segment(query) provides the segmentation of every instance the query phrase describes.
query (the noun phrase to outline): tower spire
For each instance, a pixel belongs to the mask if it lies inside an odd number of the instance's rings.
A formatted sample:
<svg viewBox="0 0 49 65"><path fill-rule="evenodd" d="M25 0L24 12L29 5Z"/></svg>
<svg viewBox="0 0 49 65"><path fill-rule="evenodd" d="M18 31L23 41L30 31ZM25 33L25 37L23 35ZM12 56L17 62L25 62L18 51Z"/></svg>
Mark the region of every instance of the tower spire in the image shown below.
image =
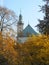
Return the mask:
<svg viewBox="0 0 49 65"><path fill-rule="evenodd" d="M22 35L23 31L22 33L23 30L23 26L24 24L22 20L21 10L20 12L19 19L17 25L17 37L21 37L23 34Z"/></svg>
<svg viewBox="0 0 49 65"><path fill-rule="evenodd" d="M29 19L28 21L28 26L29 24Z"/></svg>
<svg viewBox="0 0 49 65"><path fill-rule="evenodd" d="M20 10L20 15L21 13L21 8Z"/></svg>
<svg viewBox="0 0 49 65"><path fill-rule="evenodd" d="M22 20L21 9L20 10L19 21L19 23L22 23Z"/></svg>

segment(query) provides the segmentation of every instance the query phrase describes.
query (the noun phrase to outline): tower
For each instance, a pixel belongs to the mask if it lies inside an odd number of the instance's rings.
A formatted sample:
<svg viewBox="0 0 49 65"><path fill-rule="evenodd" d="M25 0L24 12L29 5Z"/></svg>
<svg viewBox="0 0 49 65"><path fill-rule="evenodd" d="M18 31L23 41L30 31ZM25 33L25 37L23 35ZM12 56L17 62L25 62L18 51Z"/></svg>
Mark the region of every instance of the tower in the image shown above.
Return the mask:
<svg viewBox="0 0 49 65"><path fill-rule="evenodd" d="M22 21L22 16L20 12L19 19L17 25L17 37L22 37L23 35L23 27L24 23Z"/></svg>

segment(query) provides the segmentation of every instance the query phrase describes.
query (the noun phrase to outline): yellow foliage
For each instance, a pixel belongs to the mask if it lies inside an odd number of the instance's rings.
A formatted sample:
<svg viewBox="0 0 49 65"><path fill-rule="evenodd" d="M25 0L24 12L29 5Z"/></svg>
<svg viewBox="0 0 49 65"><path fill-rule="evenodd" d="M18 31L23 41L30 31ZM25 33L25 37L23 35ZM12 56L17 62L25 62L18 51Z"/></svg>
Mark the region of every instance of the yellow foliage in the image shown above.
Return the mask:
<svg viewBox="0 0 49 65"><path fill-rule="evenodd" d="M2 35L2 33L0 33L0 54L3 54L6 59L8 59L9 64L10 63L15 63L16 61L14 60L18 60L16 58L18 55L16 51L14 50L13 46L15 42L10 36L6 35L7 36ZM15 64L11 64L13 65Z"/></svg>
<svg viewBox="0 0 49 65"><path fill-rule="evenodd" d="M17 49L19 53L19 59L18 60L20 60L20 62L19 61L20 65L44 65L45 64L45 65L49 65L49 36L46 36L46 35L37 35L36 37L34 34L33 36L28 38L28 40L24 43L23 44L19 44L18 49ZM22 45L20 46L20 45ZM21 63L20 62L21 62Z"/></svg>
<svg viewBox="0 0 49 65"><path fill-rule="evenodd" d="M9 36L8 35L4 36L0 33L0 54L3 54L6 59L8 59L8 61L10 64L11 65L49 65L49 36L43 35L36 35L38 36L33 35L33 36L28 38L26 42L21 44L22 43L16 43L16 46L15 44L15 40Z"/></svg>
<svg viewBox="0 0 49 65"><path fill-rule="evenodd" d="M34 63L32 64L37 63L37 64L38 65L38 63L42 62L40 63L45 63L46 65L49 64L49 36L43 35L39 35L37 36L33 36L29 38L28 39L23 45L23 49L24 48L29 51L27 53L29 56L29 53L32 59L32 63ZM42 65L43 64L41 64L41 65Z"/></svg>

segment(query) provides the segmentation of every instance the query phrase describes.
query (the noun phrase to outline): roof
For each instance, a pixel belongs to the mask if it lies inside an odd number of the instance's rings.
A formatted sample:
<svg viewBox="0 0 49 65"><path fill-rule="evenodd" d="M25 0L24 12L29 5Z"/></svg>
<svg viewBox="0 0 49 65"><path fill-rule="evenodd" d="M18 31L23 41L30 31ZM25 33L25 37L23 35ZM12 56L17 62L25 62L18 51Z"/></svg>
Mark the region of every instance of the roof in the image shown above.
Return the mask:
<svg viewBox="0 0 49 65"><path fill-rule="evenodd" d="M28 25L23 31L23 35L24 37L28 37L28 35L34 35L32 34L36 35L37 34L32 27L28 24Z"/></svg>
<svg viewBox="0 0 49 65"><path fill-rule="evenodd" d="M19 20L17 24L19 25L23 25L24 23L22 21L22 15L20 14L19 16Z"/></svg>

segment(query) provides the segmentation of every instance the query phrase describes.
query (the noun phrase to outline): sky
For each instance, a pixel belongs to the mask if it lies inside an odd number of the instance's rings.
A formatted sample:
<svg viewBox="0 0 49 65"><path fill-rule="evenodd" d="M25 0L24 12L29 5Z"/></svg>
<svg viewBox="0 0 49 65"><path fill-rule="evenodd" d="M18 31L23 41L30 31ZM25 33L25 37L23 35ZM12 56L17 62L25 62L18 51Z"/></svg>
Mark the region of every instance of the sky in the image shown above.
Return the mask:
<svg viewBox="0 0 49 65"><path fill-rule="evenodd" d="M23 18L24 25L24 29L28 24L29 23L31 25L34 30L38 32L37 28L35 26L39 23L38 20L39 19L43 19L43 13L38 11L40 10L40 9L39 5L43 5L44 4L42 0L0 0L0 6L3 6L8 8L12 10L16 13L17 16L19 16L20 12L21 9L21 13Z"/></svg>

